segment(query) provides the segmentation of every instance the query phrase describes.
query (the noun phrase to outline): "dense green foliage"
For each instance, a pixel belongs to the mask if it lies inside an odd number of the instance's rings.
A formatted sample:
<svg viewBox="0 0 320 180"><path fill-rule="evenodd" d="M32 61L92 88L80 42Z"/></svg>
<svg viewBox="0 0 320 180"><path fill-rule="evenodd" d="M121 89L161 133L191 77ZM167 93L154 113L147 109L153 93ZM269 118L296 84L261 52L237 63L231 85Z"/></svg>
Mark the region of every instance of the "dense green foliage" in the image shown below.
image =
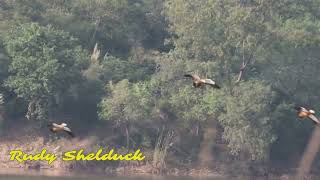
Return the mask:
<svg viewBox="0 0 320 180"><path fill-rule="evenodd" d="M0 43L0 92L5 95L9 112L15 98L22 98L25 103L20 103L28 118L45 121L56 112L60 114L71 114L73 120L80 124L100 125L99 120L107 123L106 128L120 130L115 132L120 146L126 146L130 148L141 147L151 149L171 144L172 149L164 148L167 153L195 162L203 136L210 126L220 132L213 138L216 144L222 144L228 147L221 151L230 157L239 156L242 161L250 160L272 162L279 159L285 163L302 152L313 123L306 121L298 122L293 105L303 105L320 111L319 79L320 57L320 0L269 1L253 0L97 0L90 1L84 0L29 0L15 1L5 0L0 2ZM182 76L187 73L195 73L202 77L215 79L222 88L218 90L209 87L194 89L190 80ZM96 43L97 45L91 59L88 53L93 51Z"/></svg>
<svg viewBox="0 0 320 180"><path fill-rule="evenodd" d="M17 96L36 104L36 111L43 111L37 109L49 108L44 106L58 101L61 97L72 85L81 81L81 71L86 67L88 56L77 43L75 39L71 37L66 33L60 30L56 30L50 26L42 27L37 24L32 23L30 24L24 24L14 28L5 39L5 45L9 56L12 60L9 69L10 76L8 78L5 83L6 86L14 91L17 95ZM39 116L40 119L45 117ZM44 114L43 112L39 112L40 114Z"/></svg>

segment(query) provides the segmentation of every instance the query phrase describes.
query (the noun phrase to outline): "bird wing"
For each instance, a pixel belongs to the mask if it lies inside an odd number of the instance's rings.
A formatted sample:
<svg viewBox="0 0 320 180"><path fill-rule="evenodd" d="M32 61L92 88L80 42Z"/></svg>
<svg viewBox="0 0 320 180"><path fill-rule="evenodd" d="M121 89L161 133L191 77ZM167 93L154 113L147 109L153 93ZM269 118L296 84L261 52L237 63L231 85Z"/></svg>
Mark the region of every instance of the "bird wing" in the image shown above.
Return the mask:
<svg viewBox="0 0 320 180"><path fill-rule="evenodd" d="M308 116L309 118L318 124L320 124L320 122L318 118L311 114L311 115Z"/></svg>
<svg viewBox="0 0 320 180"><path fill-rule="evenodd" d="M55 123L52 123L52 126L56 127L60 127L61 126Z"/></svg>
<svg viewBox="0 0 320 180"><path fill-rule="evenodd" d="M183 76L188 77L190 77L195 81L201 80L199 76L197 75L195 75L187 74Z"/></svg>
<svg viewBox="0 0 320 180"><path fill-rule="evenodd" d="M70 128L66 127L65 127L62 129L70 135L70 136L74 137L74 135Z"/></svg>
<svg viewBox="0 0 320 180"><path fill-rule="evenodd" d="M302 107L300 107L300 110L305 112L309 112L306 108Z"/></svg>
<svg viewBox="0 0 320 180"><path fill-rule="evenodd" d="M297 111L304 112L309 112L306 108L297 106L295 106L295 108Z"/></svg>
<svg viewBox="0 0 320 180"><path fill-rule="evenodd" d="M221 87L217 85L216 82L211 79L204 79L203 83L204 81L204 83L212 86L216 88L220 88Z"/></svg>
<svg viewBox="0 0 320 180"><path fill-rule="evenodd" d="M303 108L299 106L295 106L294 109L298 111L299 111Z"/></svg>

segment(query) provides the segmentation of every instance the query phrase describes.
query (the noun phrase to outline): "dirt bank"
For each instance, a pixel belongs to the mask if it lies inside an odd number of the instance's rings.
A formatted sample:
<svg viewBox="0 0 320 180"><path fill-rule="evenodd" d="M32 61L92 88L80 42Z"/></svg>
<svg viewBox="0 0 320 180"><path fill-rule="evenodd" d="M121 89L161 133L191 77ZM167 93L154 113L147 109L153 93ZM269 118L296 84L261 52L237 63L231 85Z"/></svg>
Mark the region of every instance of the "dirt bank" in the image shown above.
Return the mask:
<svg viewBox="0 0 320 180"><path fill-rule="evenodd" d="M209 169L193 167L181 167L168 165L162 169L152 166L152 152L144 152L146 156L146 160L137 162L138 161L62 161L62 155L67 151L81 149L85 149L86 153L95 152L100 148L104 148L98 140L93 138L63 138L52 140L52 138L46 138L39 135L33 135L33 136L14 138L0 138L0 169L4 172L14 172L18 169L25 171L37 171L50 170L51 173L62 175L74 172L85 172L87 171L91 173L119 175L146 175L155 174L162 175L185 176L223 177L238 177L242 176L249 177L256 179L275 179L288 180L292 178L296 170L289 170L285 172L275 172L261 167L256 167L256 169L263 169L261 172L249 173L248 168L238 169L237 174L229 172L232 166L228 165L221 165L221 167L216 169ZM48 152L56 154L58 157L50 166L47 161L26 161L22 163L10 160L10 150L20 150L25 153L32 154L40 153L44 148ZM307 176L310 180L315 179L319 179L320 176L316 175ZM116 151L122 154L128 153L128 151L121 149Z"/></svg>

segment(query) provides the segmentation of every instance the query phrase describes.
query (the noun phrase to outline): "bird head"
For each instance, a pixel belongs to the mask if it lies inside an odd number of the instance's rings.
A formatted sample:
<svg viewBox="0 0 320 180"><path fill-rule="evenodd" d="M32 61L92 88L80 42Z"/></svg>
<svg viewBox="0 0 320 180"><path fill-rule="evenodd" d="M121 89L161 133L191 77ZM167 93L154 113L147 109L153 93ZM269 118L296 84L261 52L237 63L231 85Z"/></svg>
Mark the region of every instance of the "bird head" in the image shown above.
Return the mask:
<svg viewBox="0 0 320 180"><path fill-rule="evenodd" d="M60 124L63 126L67 126L67 124L65 123Z"/></svg>
<svg viewBox="0 0 320 180"><path fill-rule="evenodd" d="M315 111L314 110L310 110L309 111L311 114L315 114Z"/></svg>

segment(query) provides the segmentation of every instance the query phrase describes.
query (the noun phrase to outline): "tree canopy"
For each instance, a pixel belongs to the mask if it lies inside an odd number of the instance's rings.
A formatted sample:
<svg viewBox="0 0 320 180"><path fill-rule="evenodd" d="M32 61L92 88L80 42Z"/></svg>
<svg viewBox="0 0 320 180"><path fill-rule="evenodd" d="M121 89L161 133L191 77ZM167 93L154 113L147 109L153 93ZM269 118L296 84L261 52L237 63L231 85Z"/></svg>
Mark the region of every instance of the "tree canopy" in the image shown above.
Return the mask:
<svg viewBox="0 0 320 180"><path fill-rule="evenodd" d="M59 103L59 99L72 85L81 81L81 71L85 68L88 63L88 55L77 42L77 40L64 31L56 29L50 26L41 26L35 23L14 26L9 34L5 39L5 43L6 49L11 60L9 71L10 75L5 84L8 88L12 89L18 96L30 102L30 107L35 103L39 103L38 107L44 106L48 103ZM44 103L39 101L47 101Z"/></svg>
<svg viewBox="0 0 320 180"><path fill-rule="evenodd" d="M28 119L38 119L45 123L51 114L71 114L72 120L84 126L90 125L97 127L104 123L106 130L120 130L113 131L120 145L128 148L145 147L155 152L154 159L165 158L167 154L173 154L182 159L195 159L201 150L201 142L205 140L204 135L211 129L216 130L216 137L212 137L215 147L227 147L211 154L227 153L226 159L236 160L235 156L245 162L272 162L280 159L290 165L291 157L299 155L303 149L313 124L307 121L298 121L293 106L301 105L320 110L319 80L320 56L319 52L320 28L320 0L268 0L123 0L49 0L24 0L18 1L2 0L0 4L0 92L7 99L3 106L9 111L16 104L24 112L17 115L26 114ZM218 90L210 87L194 88L190 79L184 78L184 74L192 73L201 77L214 79L222 88ZM25 103L14 101L21 98Z"/></svg>

